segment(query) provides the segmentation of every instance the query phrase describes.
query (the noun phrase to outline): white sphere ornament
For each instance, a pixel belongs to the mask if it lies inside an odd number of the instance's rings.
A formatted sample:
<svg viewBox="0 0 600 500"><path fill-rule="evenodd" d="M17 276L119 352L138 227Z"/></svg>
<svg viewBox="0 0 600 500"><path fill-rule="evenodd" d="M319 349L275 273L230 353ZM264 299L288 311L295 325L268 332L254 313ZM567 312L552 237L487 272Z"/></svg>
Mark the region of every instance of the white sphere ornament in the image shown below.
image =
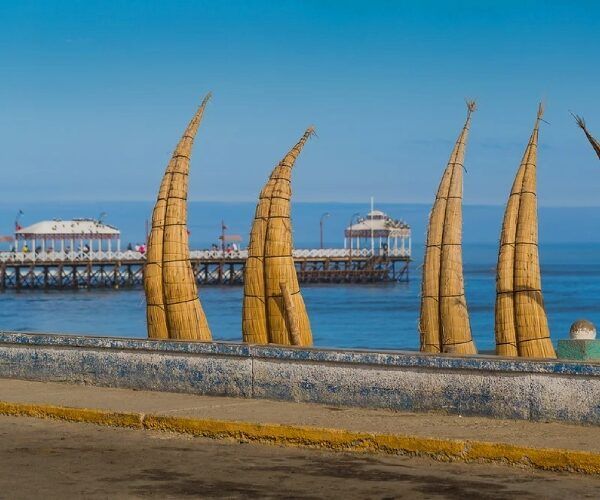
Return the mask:
<svg viewBox="0 0 600 500"><path fill-rule="evenodd" d="M575 321L571 326L570 331L570 339L577 340L583 339L586 340L592 340L596 338L596 329L593 323L587 320L584 319Z"/></svg>

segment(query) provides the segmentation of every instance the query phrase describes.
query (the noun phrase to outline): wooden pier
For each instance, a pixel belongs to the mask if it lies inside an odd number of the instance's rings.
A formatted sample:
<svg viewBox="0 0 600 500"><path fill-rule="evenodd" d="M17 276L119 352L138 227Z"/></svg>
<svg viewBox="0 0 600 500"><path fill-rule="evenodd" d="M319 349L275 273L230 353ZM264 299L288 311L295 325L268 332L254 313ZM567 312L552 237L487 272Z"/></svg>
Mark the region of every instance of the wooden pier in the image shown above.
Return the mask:
<svg viewBox="0 0 600 500"><path fill-rule="evenodd" d="M0 252L0 290L105 288L122 289L138 287L142 285L145 256L139 252L133 251L113 252L109 251L61 252ZM407 282L409 278L410 249L394 249L387 251L332 249L304 250L294 250L294 257L299 280L303 283L352 283ZM212 251L191 251L191 262L198 285L241 285L243 281L243 269L247 255L246 251L228 252Z"/></svg>

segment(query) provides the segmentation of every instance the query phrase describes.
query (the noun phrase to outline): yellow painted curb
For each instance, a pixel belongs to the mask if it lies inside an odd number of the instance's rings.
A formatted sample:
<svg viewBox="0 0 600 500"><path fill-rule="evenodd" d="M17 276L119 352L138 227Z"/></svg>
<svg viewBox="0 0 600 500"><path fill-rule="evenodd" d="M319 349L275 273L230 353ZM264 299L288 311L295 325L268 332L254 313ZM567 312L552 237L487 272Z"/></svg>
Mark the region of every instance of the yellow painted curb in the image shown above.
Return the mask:
<svg viewBox="0 0 600 500"><path fill-rule="evenodd" d="M0 401L0 414L12 416L24 416L40 418L50 418L74 422L81 422L118 427L143 428L142 419L142 415L137 413L113 412L104 410L57 406L40 404L14 403Z"/></svg>
<svg viewBox="0 0 600 500"><path fill-rule="evenodd" d="M216 439L230 438L238 440L280 445L308 447L338 451L420 455L444 461L488 461L527 466L547 470L600 474L600 453L562 449L538 448L502 443L371 433L293 425L267 424L206 419L199 419L135 413L34 404L0 402L0 414L4 415L59 419L74 422L83 422L109 426L175 432Z"/></svg>

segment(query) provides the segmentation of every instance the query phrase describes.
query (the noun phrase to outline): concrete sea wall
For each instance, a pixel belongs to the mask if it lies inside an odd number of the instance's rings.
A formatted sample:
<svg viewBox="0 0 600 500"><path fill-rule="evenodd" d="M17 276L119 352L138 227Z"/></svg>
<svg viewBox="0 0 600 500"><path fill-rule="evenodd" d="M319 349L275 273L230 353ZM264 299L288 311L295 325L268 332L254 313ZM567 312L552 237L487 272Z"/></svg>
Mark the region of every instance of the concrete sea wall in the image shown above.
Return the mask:
<svg viewBox="0 0 600 500"><path fill-rule="evenodd" d="M442 356L400 351L385 352L290 348L221 342L202 343L8 332L0 332L0 377L44 381L55 381L135 389L308 402L335 405L380 408L416 412L434 411L455 414L531 420L551 420L600 425L600 363L521 360L481 356L476 357Z"/></svg>

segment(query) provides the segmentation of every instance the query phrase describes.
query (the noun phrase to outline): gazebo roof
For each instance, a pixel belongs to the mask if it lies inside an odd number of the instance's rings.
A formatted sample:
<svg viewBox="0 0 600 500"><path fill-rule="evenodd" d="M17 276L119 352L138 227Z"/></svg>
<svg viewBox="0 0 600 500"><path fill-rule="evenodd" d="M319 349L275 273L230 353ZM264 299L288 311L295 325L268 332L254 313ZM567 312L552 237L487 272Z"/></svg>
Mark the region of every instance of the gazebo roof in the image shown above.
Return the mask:
<svg viewBox="0 0 600 500"><path fill-rule="evenodd" d="M345 233L346 236L363 237L370 237L371 233L376 237L380 237L408 235L410 232L410 226L402 221L393 219L383 212L378 210L374 210L368 213L366 217L358 220L358 222L346 228Z"/></svg>
<svg viewBox="0 0 600 500"><path fill-rule="evenodd" d="M57 239L86 238L84 239L114 239L119 238L120 232L117 228L93 219L74 219L72 220L51 220L41 221L15 231L15 236L20 239L36 238Z"/></svg>

